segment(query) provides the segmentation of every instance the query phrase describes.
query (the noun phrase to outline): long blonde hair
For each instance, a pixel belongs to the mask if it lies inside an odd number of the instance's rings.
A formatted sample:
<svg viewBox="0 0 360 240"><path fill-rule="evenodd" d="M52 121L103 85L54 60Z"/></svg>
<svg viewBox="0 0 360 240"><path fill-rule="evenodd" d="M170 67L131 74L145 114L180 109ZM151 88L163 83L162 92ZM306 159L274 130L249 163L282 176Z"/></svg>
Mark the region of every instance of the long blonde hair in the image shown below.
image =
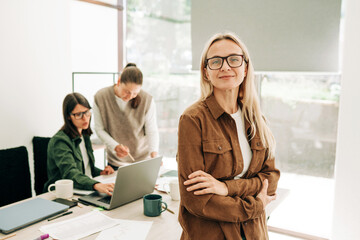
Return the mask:
<svg viewBox="0 0 360 240"><path fill-rule="evenodd" d="M206 60L209 49L215 42L222 40L230 40L237 44L242 50L244 54L244 59L247 66L247 73L239 88L239 98L242 104L242 115L250 124L251 133L250 134L251 139L254 137L257 131L265 148L268 148L269 152L268 158L274 157L276 144L275 139L267 124L267 122L261 111L259 101L254 82L254 69L247 49L244 43L233 33L218 33L211 37L205 46L202 55L200 65L201 78L200 82L201 94L200 100L204 100L213 93L213 86L207 78L205 73L206 67Z"/></svg>

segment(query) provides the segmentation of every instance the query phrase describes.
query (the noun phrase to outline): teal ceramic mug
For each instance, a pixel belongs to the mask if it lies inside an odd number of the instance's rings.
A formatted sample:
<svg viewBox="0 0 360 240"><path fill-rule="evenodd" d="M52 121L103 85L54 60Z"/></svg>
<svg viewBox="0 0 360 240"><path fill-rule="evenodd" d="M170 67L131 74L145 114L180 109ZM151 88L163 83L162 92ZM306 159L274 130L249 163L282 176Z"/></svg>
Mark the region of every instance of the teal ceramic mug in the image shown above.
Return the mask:
<svg viewBox="0 0 360 240"><path fill-rule="evenodd" d="M144 215L151 217L155 217L160 215L161 213L167 209L167 205L166 203L162 201L162 196L157 194L148 194L143 197L144 213ZM164 207L161 206L165 205L164 206Z"/></svg>

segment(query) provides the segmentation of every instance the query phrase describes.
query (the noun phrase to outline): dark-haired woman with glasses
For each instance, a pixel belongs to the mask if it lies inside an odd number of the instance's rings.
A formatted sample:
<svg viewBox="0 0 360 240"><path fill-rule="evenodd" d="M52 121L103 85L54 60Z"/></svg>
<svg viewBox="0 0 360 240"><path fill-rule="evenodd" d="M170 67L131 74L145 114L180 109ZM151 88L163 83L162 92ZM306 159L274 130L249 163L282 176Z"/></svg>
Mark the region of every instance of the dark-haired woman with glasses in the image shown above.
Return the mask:
<svg viewBox="0 0 360 240"><path fill-rule="evenodd" d="M275 149L275 140L261 111L254 83L254 71L251 59L245 46L234 33L215 34L208 42L203 51L200 68L201 76L201 99L186 110L180 118L178 132L178 152L177 156L181 198L179 216L179 221L183 229L181 239L234 240L244 239L253 240L261 240L268 239L265 208L268 203L275 199L275 193L280 173L275 167L274 153Z"/></svg>
<svg viewBox="0 0 360 240"><path fill-rule="evenodd" d="M78 93L71 93L66 96L63 102L63 111L64 125L51 139L48 145L47 158L47 162L48 180L43 188L46 192L49 185L60 179L70 179L74 181L74 188L86 190L93 190L110 195L113 190L114 184L103 184L91 178L100 175L107 175L115 172L110 166L106 166L103 171L94 166L95 161L90 137L92 131L90 127L91 113L91 109L90 105L85 97Z"/></svg>

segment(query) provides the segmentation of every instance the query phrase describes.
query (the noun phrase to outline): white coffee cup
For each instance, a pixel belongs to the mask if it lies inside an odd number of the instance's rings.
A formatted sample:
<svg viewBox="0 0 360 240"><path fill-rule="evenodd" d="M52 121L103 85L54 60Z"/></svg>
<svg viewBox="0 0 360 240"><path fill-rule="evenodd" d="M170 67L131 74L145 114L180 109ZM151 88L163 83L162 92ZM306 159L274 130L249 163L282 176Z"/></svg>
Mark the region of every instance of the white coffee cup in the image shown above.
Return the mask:
<svg viewBox="0 0 360 240"><path fill-rule="evenodd" d="M178 179L174 179L164 184L164 188L167 193L171 196L171 199L176 201L180 200L179 184Z"/></svg>
<svg viewBox="0 0 360 240"><path fill-rule="evenodd" d="M60 198L67 199L72 197L73 195L73 181L69 179L63 179L57 181L53 184L49 185L48 190L48 191L56 196L56 198ZM55 191L51 191L52 186L53 187L55 187Z"/></svg>

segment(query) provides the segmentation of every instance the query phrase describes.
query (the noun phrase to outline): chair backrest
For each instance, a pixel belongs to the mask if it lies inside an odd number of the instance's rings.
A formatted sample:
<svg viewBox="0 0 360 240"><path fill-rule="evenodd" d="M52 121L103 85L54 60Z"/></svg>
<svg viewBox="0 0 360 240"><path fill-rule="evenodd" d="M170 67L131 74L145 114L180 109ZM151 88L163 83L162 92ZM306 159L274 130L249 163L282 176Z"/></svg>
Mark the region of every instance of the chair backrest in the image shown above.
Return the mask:
<svg viewBox="0 0 360 240"><path fill-rule="evenodd" d="M32 141L33 142L34 162L35 183L34 184L36 195L42 194L44 185L47 181L48 180L47 171L47 150L48 144L51 138L47 137L39 137L35 136Z"/></svg>
<svg viewBox="0 0 360 240"><path fill-rule="evenodd" d="M1 193L0 202L0 207L8 204L22 200L28 198L32 196L31 189L31 183L30 172L29 167L28 154L27 150L25 146L20 147L0 150L0 189Z"/></svg>

